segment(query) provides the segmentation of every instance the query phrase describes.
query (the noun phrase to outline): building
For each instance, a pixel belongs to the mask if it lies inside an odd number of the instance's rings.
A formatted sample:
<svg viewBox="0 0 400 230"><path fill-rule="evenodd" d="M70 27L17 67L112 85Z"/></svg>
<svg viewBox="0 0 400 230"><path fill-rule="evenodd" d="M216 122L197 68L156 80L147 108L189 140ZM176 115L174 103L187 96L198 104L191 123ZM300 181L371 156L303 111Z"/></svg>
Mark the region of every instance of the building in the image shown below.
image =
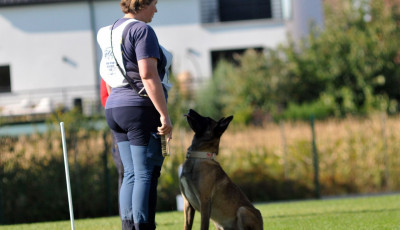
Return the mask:
<svg viewBox="0 0 400 230"><path fill-rule="evenodd" d="M97 29L112 23L122 15L118 0L4 0L0 0L0 105L3 109L3 114L44 112L61 104L69 108L76 104L83 103L85 113L89 114L97 110L100 78L98 72L98 65L101 52L96 42ZM296 40L307 34L310 20L323 27L322 0L158 0L158 11L151 24L158 36L160 43L174 54L172 69L175 75L184 72L189 72L197 83L212 75L212 71L219 59L250 48L259 49L272 48L287 40L287 34L291 33ZM18 111L14 110L23 107Z"/></svg>

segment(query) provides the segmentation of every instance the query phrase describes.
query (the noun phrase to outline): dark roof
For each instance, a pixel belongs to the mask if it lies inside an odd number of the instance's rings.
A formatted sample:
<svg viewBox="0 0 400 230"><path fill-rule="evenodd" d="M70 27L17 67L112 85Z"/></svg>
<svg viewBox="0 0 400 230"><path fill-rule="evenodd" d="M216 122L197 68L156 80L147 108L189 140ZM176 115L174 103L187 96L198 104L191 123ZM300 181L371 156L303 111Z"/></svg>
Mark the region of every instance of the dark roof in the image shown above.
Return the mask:
<svg viewBox="0 0 400 230"><path fill-rule="evenodd" d="M48 3L54 3L67 2L71 2L88 1L90 0L0 0L0 7L4 6L8 6L25 5L39 4ZM90 1L95 1L96 0L92 0Z"/></svg>

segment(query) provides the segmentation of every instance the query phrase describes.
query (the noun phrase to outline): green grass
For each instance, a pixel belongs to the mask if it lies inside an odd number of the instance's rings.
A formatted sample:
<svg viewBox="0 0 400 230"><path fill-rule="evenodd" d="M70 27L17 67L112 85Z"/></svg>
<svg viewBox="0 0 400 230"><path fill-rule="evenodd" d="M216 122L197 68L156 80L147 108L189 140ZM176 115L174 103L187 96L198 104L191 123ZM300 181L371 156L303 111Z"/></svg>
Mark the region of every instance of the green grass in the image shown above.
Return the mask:
<svg viewBox="0 0 400 230"><path fill-rule="evenodd" d="M264 229L293 229L298 230L302 229L307 230L313 229L320 230L326 229L335 230L363 229L368 230L400 229L400 194L392 195L349 198L332 199L273 203L256 205L263 215ZM81 219L75 221L75 230L117 230L121 229L119 217L107 217L109 218ZM70 229L70 221L65 221L28 224L0 226L0 230L65 230ZM157 229L164 230L172 230L183 229L183 212L164 212L157 214L156 220L158 225ZM200 215L196 211L195 222L193 228L195 230L200 228Z"/></svg>

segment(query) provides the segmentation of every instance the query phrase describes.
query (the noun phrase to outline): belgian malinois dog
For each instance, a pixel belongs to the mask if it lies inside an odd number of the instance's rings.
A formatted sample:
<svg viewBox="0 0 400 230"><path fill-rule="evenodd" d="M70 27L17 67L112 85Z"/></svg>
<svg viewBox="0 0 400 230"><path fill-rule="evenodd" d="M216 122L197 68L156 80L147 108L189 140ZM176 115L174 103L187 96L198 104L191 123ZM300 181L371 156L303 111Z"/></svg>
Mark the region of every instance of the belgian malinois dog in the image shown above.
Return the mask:
<svg viewBox="0 0 400 230"><path fill-rule="evenodd" d="M232 120L233 116L226 117L216 121L211 118L202 116L193 110L190 110L186 116L189 124L195 134L191 145L188 149L186 160L183 165L182 172L180 178L180 187L184 200L184 216L185 218L184 229L188 230L192 229L194 218L195 210L200 211L201 215L201 230L205 230L209 229L210 217L217 230L263 230L263 222L261 213L251 203L238 186L234 184L215 159L218 154L220 138Z"/></svg>

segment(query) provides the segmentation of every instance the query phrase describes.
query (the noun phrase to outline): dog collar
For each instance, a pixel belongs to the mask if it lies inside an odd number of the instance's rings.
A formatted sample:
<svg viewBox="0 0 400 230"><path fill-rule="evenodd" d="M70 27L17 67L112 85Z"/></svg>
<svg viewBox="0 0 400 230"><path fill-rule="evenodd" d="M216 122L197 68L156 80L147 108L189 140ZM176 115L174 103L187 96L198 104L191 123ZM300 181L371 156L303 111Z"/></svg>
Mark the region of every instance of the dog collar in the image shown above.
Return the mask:
<svg viewBox="0 0 400 230"><path fill-rule="evenodd" d="M215 153L209 152L193 151L188 151L186 157L187 158L197 158L206 159L215 160L217 154Z"/></svg>

